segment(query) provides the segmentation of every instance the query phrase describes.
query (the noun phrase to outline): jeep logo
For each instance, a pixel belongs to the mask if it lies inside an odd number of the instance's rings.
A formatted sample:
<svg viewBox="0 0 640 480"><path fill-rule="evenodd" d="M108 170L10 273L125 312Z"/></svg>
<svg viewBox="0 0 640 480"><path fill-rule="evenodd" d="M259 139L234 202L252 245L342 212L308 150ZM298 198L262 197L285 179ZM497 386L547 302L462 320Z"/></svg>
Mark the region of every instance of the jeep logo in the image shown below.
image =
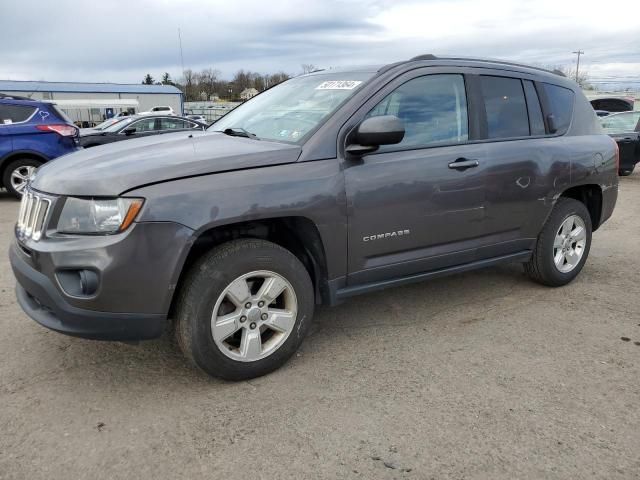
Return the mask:
<svg viewBox="0 0 640 480"><path fill-rule="evenodd" d="M390 232L383 233L379 234L375 234L363 237L363 241L366 242L384 239L401 236L405 236L410 234L410 230L406 229L405 230L401 230Z"/></svg>

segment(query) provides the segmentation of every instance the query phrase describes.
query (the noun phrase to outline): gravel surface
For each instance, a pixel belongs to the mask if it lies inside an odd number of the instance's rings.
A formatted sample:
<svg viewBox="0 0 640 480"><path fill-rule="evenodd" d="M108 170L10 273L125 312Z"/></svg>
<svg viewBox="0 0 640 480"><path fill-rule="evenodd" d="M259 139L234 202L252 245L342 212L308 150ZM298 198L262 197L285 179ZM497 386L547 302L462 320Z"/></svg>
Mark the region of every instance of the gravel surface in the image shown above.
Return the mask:
<svg viewBox="0 0 640 480"><path fill-rule="evenodd" d="M527 281L519 265L484 270L358 297L336 308L318 309L314 329L295 358L274 374L248 382L230 383L214 380L189 367L167 337L135 346L70 338L42 328L23 314L14 299L14 281L5 253L0 259L0 479L128 479L201 478L214 479L399 478L576 479L637 479L640 474L640 174L622 179L616 214L595 235L590 257L579 279L567 287L552 290ZM0 246L7 252L19 203L5 196L0 198Z"/></svg>

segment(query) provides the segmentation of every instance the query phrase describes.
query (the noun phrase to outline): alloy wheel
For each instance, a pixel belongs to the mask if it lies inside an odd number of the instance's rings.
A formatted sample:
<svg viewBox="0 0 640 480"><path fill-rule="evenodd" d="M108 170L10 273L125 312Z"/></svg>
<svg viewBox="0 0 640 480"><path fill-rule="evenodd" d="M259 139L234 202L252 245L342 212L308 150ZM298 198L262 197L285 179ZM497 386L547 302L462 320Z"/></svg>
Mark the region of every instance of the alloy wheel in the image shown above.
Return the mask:
<svg viewBox="0 0 640 480"><path fill-rule="evenodd" d="M292 285L283 277L275 272L261 270L245 274L237 278L226 287L217 300L213 310L211 321L211 330L214 341L222 353L233 360L244 362L250 362L262 359L275 352L286 340L294 328L297 314L297 299Z"/></svg>
<svg viewBox="0 0 640 480"><path fill-rule="evenodd" d="M578 265L584 254L587 240L587 234L584 221L578 215L571 215L564 220L556 234L554 241L553 250L554 263L557 269L563 273L569 273Z"/></svg>

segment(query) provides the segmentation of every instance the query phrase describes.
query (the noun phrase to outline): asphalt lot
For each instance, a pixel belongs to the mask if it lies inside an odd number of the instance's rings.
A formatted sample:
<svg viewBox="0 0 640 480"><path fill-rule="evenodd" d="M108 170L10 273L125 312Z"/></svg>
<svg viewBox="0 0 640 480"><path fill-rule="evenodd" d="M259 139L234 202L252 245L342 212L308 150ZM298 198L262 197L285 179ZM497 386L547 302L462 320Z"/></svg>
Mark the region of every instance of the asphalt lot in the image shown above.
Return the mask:
<svg viewBox="0 0 640 480"><path fill-rule="evenodd" d="M14 298L14 280L4 252L0 262L0 479L124 479L169 478L246 479L367 478L609 479L640 478L640 172L622 180L615 216L596 233L587 267L572 285L553 290L528 282L518 265L485 270L355 298L342 306L317 311L315 328L296 357L275 374L248 382L230 383L213 380L191 368L167 338L135 346L94 342L62 336L40 327L22 313ZM7 252L19 203L5 195L0 198L0 251Z"/></svg>

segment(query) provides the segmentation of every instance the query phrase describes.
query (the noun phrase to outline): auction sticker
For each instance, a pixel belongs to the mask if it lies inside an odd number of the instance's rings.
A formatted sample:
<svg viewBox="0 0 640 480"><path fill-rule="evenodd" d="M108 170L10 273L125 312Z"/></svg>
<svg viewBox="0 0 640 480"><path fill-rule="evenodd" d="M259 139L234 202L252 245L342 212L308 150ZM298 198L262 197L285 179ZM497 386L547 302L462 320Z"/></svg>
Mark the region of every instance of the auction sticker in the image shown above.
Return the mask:
<svg viewBox="0 0 640 480"><path fill-rule="evenodd" d="M351 90L355 88L362 83L362 81L342 80L335 80L333 81L326 81L317 86L315 90Z"/></svg>

